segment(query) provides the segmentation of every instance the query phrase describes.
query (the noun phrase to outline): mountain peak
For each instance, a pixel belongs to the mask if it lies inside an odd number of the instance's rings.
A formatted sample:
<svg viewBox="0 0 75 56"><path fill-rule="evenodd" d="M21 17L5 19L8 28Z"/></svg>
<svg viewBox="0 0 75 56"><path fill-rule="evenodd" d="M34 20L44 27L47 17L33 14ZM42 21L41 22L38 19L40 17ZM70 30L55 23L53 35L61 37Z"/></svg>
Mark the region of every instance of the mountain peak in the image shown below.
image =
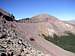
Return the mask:
<svg viewBox="0 0 75 56"><path fill-rule="evenodd" d="M35 17L48 17L52 16L46 13L41 13L43 14L39 14L37 15L32 17L32 18Z"/></svg>
<svg viewBox="0 0 75 56"><path fill-rule="evenodd" d="M51 16L50 15L46 13L41 13L43 14L39 14L36 16L45 16L43 17L47 16Z"/></svg>
<svg viewBox="0 0 75 56"><path fill-rule="evenodd" d="M42 13L44 14L40 14L31 18L33 19L31 20L39 22L42 21L54 20L59 20L57 18L46 13Z"/></svg>

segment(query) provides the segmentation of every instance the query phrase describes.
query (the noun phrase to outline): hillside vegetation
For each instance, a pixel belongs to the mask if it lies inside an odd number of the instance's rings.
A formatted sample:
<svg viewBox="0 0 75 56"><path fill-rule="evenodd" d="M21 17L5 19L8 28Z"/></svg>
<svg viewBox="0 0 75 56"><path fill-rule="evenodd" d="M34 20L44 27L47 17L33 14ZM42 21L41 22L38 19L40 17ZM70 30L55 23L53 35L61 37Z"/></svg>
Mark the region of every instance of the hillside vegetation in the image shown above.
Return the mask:
<svg viewBox="0 0 75 56"><path fill-rule="evenodd" d="M65 50L70 51L75 53L75 35L71 33L67 33L70 35L66 36L64 36L58 37L55 33L53 38L50 36L45 36L43 33L44 38L49 41L59 46Z"/></svg>

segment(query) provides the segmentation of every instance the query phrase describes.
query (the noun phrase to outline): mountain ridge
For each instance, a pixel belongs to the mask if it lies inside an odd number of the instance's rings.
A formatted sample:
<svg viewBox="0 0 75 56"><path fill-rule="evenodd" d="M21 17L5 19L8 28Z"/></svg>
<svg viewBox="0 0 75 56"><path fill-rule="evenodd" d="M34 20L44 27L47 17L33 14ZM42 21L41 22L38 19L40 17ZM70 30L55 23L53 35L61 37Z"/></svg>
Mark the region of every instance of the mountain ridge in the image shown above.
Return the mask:
<svg viewBox="0 0 75 56"><path fill-rule="evenodd" d="M66 31L70 31L71 33L75 33L75 26L69 24L57 19L54 17L53 16L51 17L47 15L44 17L44 14L43 16L39 15L41 16L34 16L35 18L32 17L32 19L26 18L28 19L22 20L14 20L14 18L12 18L6 14L4 14L0 12L1 13L0 18L0 24L1 22L0 27L1 27L0 32L1 30L0 37L0 41L1 39L0 44L0 48L1 46L0 50L1 49L4 48L6 48L2 50L4 51L0 53L1 56L3 55L8 56L8 55L12 56L16 55L14 56L29 56L27 55L32 56L75 56L75 53L73 53L69 51L67 51L56 45L51 42L48 41L44 39L45 38L41 35L43 34L49 36L47 35L53 36L53 34L57 34L59 36L66 34L65 30ZM39 19L39 20L36 19L40 18Z"/></svg>

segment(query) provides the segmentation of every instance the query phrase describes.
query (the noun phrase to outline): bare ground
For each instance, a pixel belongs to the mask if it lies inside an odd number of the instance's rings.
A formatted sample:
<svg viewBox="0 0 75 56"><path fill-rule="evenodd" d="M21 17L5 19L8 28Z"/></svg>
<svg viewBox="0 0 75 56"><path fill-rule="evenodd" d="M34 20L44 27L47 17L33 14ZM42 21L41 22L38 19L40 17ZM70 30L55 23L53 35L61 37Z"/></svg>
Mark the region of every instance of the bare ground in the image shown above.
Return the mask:
<svg viewBox="0 0 75 56"><path fill-rule="evenodd" d="M18 31L22 33L25 39L27 39L32 45L34 47L40 50L41 51L42 51L46 54L48 54L48 56L75 56L75 54L71 52L65 50L57 46L50 42L49 42L43 38L37 35L38 34L37 25L38 24L27 23L29 24L25 23L16 23L17 28L15 29ZM35 41L30 41L30 37L31 38L35 39Z"/></svg>

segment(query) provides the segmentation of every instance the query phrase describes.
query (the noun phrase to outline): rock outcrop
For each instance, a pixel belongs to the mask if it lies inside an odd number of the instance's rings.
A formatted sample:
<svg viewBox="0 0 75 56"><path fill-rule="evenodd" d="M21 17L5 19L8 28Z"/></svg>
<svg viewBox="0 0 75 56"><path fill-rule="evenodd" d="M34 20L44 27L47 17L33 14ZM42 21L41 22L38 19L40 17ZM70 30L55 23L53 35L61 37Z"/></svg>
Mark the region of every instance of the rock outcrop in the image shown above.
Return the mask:
<svg viewBox="0 0 75 56"><path fill-rule="evenodd" d="M15 18L12 18L6 14L7 15L3 14L3 12L1 16L0 14L0 56L44 56L46 55L42 52L32 47L32 45L25 39L22 38L26 36L22 36L20 32L18 32L15 30L16 28L13 22L14 20L13 19ZM6 19L5 15L6 16L8 17Z"/></svg>

